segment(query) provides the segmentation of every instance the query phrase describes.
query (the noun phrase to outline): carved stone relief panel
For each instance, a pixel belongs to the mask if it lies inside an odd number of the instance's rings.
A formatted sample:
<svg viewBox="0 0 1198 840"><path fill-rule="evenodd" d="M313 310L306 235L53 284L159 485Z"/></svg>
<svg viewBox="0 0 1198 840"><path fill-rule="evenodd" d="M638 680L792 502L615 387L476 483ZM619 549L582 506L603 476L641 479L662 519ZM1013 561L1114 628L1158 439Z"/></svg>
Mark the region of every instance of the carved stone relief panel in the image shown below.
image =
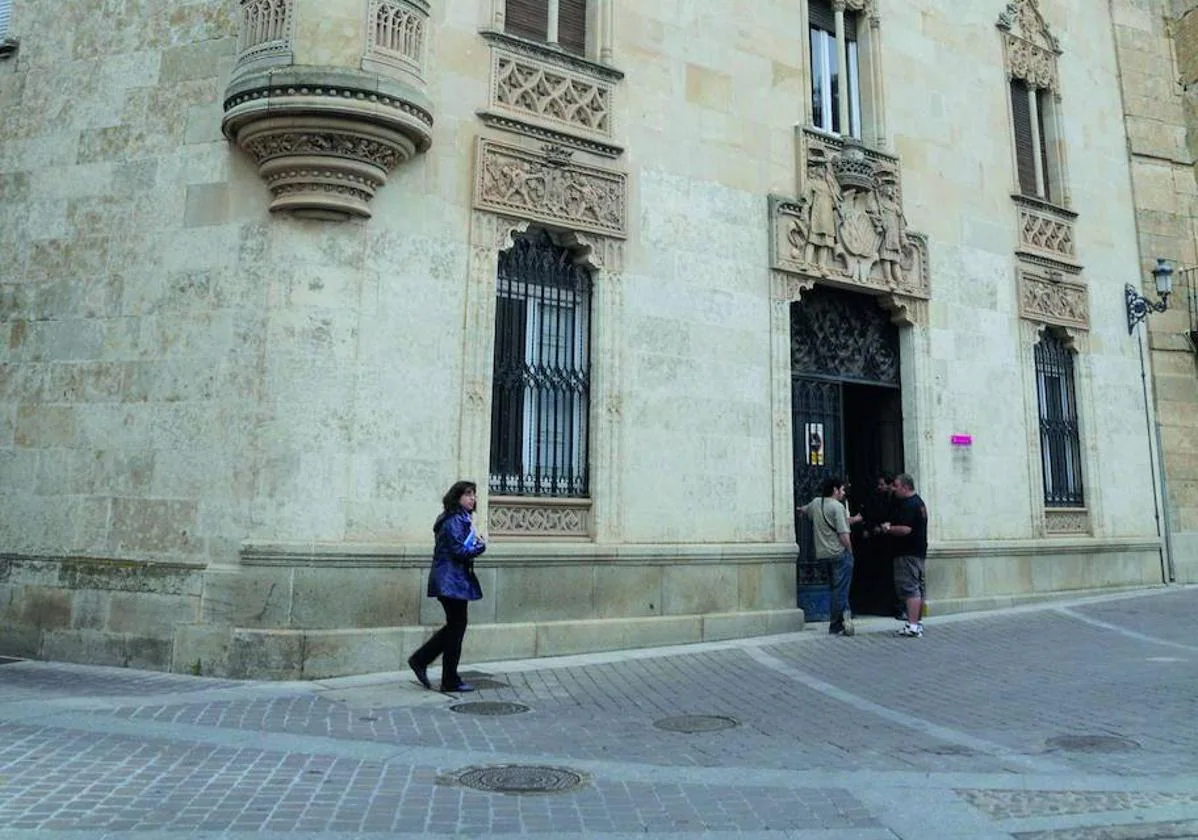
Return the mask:
<svg viewBox="0 0 1198 840"><path fill-rule="evenodd" d="M294 0L241 0L239 12L239 31L235 74L267 63L289 62L293 45L295 21Z"/></svg>
<svg viewBox="0 0 1198 840"><path fill-rule="evenodd" d="M1047 534L1066 535L1088 535L1091 531L1089 512L1084 509L1045 509L1045 530Z"/></svg>
<svg viewBox="0 0 1198 840"><path fill-rule="evenodd" d="M494 496L489 499L488 516L488 529L491 537L506 537L569 539L589 539L591 530L591 504L589 500L552 500L544 499Z"/></svg>
<svg viewBox="0 0 1198 840"><path fill-rule="evenodd" d="M826 280L834 284L892 294L896 298L928 299L930 290L926 237L909 230L903 209L899 162L895 157L804 128L800 135L805 172L800 173L798 200L770 198L772 261L775 270Z"/></svg>
<svg viewBox="0 0 1198 840"><path fill-rule="evenodd" d="M1009 3L999 17L998 26L1003 32L1003 36L1008 74L1011 78L1024 80L1032 89L1047 89L1057 93L1059 89L1057 58L1061 53L1059 42L1052 33L1039 10L1036 0L1017 0Z"/></svg>
<svg viewBox="0 0 1198 840"><path fill-rule="evenodd" d="M484 34L492 43L491 87L488 108L479 111L479 116L490 126L596 154L602 157L615 158L622 154L622 148L611 141L614 135L613 91L623 74L612 68L563 52L492 32Z"/></svg>
<svg viewBox="0 0 1198 840"><path fill-rule="evenodd" d="M474 196L475 209L544 222L556 226L623 238L627 235L627 176L623 172L574 162L572 151L547 144L538 152L480 137L478 144Z"/></svg>
<svg viewBox="0 0 1198 840"><path fill-rule="evenodd" d="M1033 255L1063 262L1074 269L1078 269L1074 229L1076 213L1024 196L1015 196L1019 217L1020 250Z"/></svg>
<svg viewBox="0 0 1198 840"><path fill-rule="evenodd" d="M1089 330L1088 290L1083 283L1066 279L1058 272L1021 266L1018 270L1020 316L1032 321L1082 330Z"/></svg>

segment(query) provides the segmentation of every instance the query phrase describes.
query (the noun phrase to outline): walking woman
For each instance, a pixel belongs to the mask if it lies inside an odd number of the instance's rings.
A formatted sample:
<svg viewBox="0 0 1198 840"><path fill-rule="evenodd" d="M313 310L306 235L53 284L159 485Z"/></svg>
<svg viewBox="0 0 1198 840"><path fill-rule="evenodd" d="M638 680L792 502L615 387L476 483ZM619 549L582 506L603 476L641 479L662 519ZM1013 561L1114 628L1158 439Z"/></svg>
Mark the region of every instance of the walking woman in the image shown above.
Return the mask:
<svg viewBox="0 0 1198 840"><path fill-rule="evenodd" d="M426 595L438 598L444 610L447 622L427 642L408 659L408 664L422 685L432 689L426 670L438 656L442 657L441 692L472 692L474 687L460 680L458 669L462 645L467 627L468 602L482 598L481 586L473 570L474 559L485 551L486 545L474 529L471 517L476 505L476 484L468 481L457 481L442 498L443 511L434 522L435 546Z"/></svg>

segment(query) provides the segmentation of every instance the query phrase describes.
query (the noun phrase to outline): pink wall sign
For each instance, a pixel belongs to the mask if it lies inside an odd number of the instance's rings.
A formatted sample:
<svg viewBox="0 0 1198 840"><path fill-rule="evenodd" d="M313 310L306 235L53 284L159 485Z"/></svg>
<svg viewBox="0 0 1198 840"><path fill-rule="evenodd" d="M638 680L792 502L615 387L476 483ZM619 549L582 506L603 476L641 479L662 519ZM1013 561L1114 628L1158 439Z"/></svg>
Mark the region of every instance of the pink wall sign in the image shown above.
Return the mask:
<svg viewBox="0 0 1198 840"><path fill-rule="evenodd" d="M953 434L950 438L951 444L954 446L962 446L967 447L972 445L972 436L967 434Z"/></svg>

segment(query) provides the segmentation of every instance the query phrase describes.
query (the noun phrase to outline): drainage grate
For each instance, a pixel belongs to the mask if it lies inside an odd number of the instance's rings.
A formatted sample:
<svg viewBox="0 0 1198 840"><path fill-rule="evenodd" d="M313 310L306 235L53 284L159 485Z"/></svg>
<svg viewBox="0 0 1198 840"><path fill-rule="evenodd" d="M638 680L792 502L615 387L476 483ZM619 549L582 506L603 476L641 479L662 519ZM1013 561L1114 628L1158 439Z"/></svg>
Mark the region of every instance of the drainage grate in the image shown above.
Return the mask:
<svg viewBox="0 0 1198 840"><path fill-rule="evenodd" d="M1117 736L1103 735L1063 735L1048 739L1046 743L1051 748L1068 752L1093 753L1127 752L1139 749L1140 745L1135 741Z"/></svg>
<svg viewBox="0 0 1198 840"><path fill-rule="evenodd" d="M657 721L653 724L657 728L669 731L687 733L697 733L710 732L733 728L739 726L739 722L734 718L726 716L704 715L690 715L665 718Z"/></svg>
<svg viewBox="0 0 1198 840"><path fill-rule="evenodd" d="M581 774L567 769L541 766L507 765L470 769L458 775L457 780L460 784L480 791L521 794L550 793L563 793L579 788L585 783L585 777Z"/></svg>
<svg viewBox="0 0 1198 840"><path fill-rule="evenodd" d="M460 703L450 706L450 710L457 713L487 716L499 716L519 714L531 710L527 705L511 702L487 701L477 701L473 702Z"/></svg>
<svg viewBox="0 0 1198 840"><path fill-rule="evenodd" d="M18 663L24 661L23 659L17 658L0 656L0 665L13 664Z"/></svg>

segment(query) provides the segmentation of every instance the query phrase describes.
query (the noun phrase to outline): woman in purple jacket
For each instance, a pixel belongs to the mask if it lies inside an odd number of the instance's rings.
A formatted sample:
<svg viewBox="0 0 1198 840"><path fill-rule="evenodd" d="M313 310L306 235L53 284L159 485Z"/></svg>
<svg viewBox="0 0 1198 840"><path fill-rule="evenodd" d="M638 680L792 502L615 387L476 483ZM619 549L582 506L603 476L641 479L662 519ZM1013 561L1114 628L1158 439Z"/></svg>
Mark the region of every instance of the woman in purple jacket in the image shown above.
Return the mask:
<svg viewBox="0 0 1198 840"><path fill-rule="evenodd" d="M442 673L440 690L444 692L462 692L474 690L472 686L462 681L457 671L467 624L468 602L482 598L481 586L473 570L474 559L485 551L486 546L473 527L471 515L476 505L476 484L468 481L457 481L442 498L443 510L434 523L435 546L426 595L438 598L444 610L447 623L408 659L408 664L422 685L431 690L427 669L438 655L442 656Z"/></svg>

